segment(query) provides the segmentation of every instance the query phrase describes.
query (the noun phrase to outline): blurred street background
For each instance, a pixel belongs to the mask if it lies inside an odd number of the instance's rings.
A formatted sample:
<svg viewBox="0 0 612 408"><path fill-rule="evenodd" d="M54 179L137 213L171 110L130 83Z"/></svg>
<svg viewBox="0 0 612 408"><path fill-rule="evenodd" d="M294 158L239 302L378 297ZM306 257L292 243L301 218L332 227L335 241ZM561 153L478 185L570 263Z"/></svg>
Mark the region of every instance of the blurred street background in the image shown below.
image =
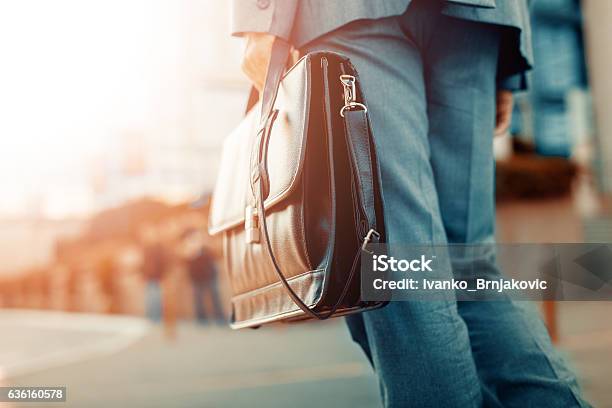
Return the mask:
<svg viewBox="0 0 612 408"><path fill-rule="evenodd" d="M0 385L67 386L68 406L192 407L292 406L379 407L377 380L358 347L352 343L342 320L234 332L227 328L228 302L219 241L206 234L209 196L213 188L223 139L241 119L250 85L240 72L241 40L229 38L229 3L210 0L55 0L24 0L0 5L0 310ZM612 242L612 86L612 2L600 0L532 0L531 8L537 66L531 75L531 91L518 96L511 133L494 141L497 161L498 241L502 243ZM612 302L546 302L538 306L554 340L577 372L588 399L597 407L612 407Z"/></svg>

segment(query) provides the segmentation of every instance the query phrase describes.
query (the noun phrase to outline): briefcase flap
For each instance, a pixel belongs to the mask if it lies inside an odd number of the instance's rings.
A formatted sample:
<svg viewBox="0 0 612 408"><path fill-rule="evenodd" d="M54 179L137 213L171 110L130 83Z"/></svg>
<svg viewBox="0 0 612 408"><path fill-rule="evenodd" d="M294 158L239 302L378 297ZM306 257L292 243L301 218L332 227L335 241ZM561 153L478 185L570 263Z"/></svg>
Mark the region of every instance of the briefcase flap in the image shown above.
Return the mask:
<svg viewBox="0 0 612 408"><path fill-rule="evenodd" d="M297 184L304 162L308 112L310 101L310 93L308 89L310 82L310 58L304 57L285 74L279 89L274 106L278 113L272 127L269 142L267 164L270 182L270 192L264 204L266 209L280 203L291 194ZM252 195L250 183L251 165L251 150L256 137L260 114L260 107L258 103L224 142L221 163L213 195L209 220L209 233L213 235L240 226L244 223L246 207L252 203Z"/></svg>

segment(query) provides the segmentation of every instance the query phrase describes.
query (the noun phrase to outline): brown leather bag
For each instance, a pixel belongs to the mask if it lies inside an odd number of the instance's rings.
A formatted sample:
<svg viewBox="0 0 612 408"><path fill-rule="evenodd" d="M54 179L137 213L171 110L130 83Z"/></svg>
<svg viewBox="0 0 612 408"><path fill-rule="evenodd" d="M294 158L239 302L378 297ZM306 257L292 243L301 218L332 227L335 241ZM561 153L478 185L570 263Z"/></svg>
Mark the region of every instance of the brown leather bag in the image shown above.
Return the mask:
<svg viewBox="0 0 612 408"><path fill-rule="evenodd" d="M383 242L385 234L379 173L373 141L356 71L348 59L336 53L318 52L306 55L284 74L284 69L290 50L288 43L278 40L274 44L267 78L260 104L251 109L241 124L225 141L219 174L212 201L209 229L211 234L224 234L225 269L231 286L232 328L256 327L269 322L328 318L381 307L386 302L365 302L360 299L360 256L368 242Z"/></svg>

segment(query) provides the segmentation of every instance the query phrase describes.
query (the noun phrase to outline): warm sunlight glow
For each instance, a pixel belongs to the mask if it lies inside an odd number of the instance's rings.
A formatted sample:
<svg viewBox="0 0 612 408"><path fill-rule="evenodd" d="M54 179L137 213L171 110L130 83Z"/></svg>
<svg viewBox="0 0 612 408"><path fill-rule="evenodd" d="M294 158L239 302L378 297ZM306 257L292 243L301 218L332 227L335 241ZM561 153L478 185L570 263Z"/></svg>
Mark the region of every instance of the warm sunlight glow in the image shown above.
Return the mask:
<svg viewBox="0 0 612 408"><path fill-rule="evenodd" d="M35 210L41 204L43 213L51 216L87 212L91 206L86 179L91 178L96 157L105 153L116 140L122 129L143 128L155 116L160 97L174 72L172 64L176 59L176 34L178 27L175 8L170 0L55 0L19 0L0 4L0 187L0 215L17 215Z"/></svg>

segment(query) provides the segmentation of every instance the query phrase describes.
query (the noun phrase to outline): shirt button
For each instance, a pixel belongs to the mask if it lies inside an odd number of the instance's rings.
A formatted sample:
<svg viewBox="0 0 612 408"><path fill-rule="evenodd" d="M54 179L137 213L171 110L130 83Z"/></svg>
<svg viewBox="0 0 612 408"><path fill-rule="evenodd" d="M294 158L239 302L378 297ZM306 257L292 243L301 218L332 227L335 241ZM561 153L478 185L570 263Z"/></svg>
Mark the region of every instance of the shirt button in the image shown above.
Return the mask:
<svg viewBox="0 0 612 408"><path fill-rule="evenodd" d="M264 9L268 8L270 5L270 0L257 0L256 3L258 7L259 8L263 10Z"/></svg>

